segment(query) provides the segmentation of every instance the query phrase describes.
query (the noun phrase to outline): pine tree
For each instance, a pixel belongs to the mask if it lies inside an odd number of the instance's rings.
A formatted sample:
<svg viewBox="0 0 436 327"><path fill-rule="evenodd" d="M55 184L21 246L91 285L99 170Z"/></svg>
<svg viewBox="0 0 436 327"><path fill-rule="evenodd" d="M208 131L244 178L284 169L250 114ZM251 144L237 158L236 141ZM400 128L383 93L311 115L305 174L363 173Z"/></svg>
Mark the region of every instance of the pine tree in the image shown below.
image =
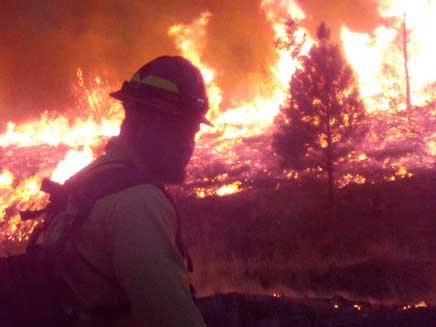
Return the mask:
<svg viewBox="0 0 436 327"><path fill-rule="evenodd" d="M345 59L339 47L329 42L331 32L323 22L317 29L318 45L313 46L307 55L302 58L301 67L296 70L290 83L289 100L287 105L282 107L281 114L277 120L278 129L273 139L273 147L280 156L283 167L295 169L320 169L327 174L330 205L334 206L334 196L335 172L339 159L352 151L355 144L363 135L365 131L364 123L365 109L359 95L357 83L352 69Z"/></svg>

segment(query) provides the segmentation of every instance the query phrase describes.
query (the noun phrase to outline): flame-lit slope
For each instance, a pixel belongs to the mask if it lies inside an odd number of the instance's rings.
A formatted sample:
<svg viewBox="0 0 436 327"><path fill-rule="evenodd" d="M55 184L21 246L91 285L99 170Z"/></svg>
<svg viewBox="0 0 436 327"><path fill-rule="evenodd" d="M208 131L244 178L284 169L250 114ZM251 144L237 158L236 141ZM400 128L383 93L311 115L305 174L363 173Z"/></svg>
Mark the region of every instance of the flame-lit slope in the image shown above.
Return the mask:
<svg viewBox="0 0 436 327"><path fill-rule="evenodd" d="M42 207L47 197L39 191L39 184L43 177L50 176L54 181L62 182L90 162L99 153L106 139L118 133L123 114L121 107L107 96L110 90L117 87L104 82L99 76L89 81L84 79L82 71L78 69L77 106L62 116L46 113L39 118L20 125L8 123L6 132L0 136L0 145L3 156L0 162L4 168L1 172L0 197L0 219L9 218L7 224L2 227L2 236L8 239L24 239L34 224L20 222L18 210ZM268 171L268 165L263 163L261 153L269 142L265 139L245 142L244 139L263 134L269 128L280 105L286 97L287 85L293 71L293 59L283 50L279 51L276 62L271 67L268 81L263 80L258 83L270 83L269 91L249 101L235 102L233 108L221 109L222 92L215 80L216 70L202 61L202 53L207 43L207 24L212 13L206 12L189 25L176 25L169 28L168 34L174 41L181 54L185 56L200 68L207 84L211 106L209 117L215 124L214 128L203 129L197 139L198 146L190 167L190 183L220 184L211 188L199 187L193 190L201 197L212 194L225 195L236 192L242 188L241 181L229 177L236 169L238 179L241 171L246 171L246 177L256 171ZM270 12L266 15L272 23L279 37L284 35L284 20ZM208 165L213 160L214 166Z"/></svg>

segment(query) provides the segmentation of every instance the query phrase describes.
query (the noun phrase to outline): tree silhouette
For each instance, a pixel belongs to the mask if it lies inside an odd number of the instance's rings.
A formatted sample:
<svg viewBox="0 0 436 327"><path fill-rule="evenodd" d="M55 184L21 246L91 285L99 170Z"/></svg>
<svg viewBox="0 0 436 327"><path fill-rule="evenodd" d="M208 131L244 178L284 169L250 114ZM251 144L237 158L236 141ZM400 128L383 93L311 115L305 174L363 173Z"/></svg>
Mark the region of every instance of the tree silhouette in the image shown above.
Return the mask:
<svg viewBox="0 0 436 327"><path fill-rule="evenodd" d="M328 175L328 187L330 204L334 206L334 188L335 180L334 175L338 160L351 152L358 140L362 137L366 130L364 122L365 110L359 95L358 86L351 67L346 61L338 46L330 43L330 32L326 24L322 23L317 29L318 45L313 46L307 56L302 56L301 67L296 70L290 83L289 99L287 104L281 108L281 112L276 121L278 129L273 138L273 147L280 156L282 166L295 169L320 169Z"/></svg>

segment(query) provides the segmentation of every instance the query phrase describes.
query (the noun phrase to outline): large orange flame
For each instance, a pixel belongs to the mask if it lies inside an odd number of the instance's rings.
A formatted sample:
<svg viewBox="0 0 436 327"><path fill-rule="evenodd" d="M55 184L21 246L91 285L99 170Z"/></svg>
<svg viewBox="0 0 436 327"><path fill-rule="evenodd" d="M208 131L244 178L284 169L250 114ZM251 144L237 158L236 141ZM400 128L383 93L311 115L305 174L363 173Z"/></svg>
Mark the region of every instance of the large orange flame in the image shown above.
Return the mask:
<svg viewBox="0 0 436 327"><path fill-rule="evenodd" d="M370 34L353 32L343 25L341 36L346 57L357 73L363 98L373 126L368 138L362 144L364 148L378 150L401 143L406 144L418 139L423 145L414 145L413 153L394 161L382 163L385 168L389 167L397 172L385 178L392 181L402 177L408 177L413 175L406 170L417 166L432 167L435 162L434 154L436 136L432 127L436 115L436 69L434 62L436 47L432 39L432 32L435 28L436 2L423 0L416 1L382 0L379 5L380 16L386 20L385 24L378 27ZM380 128L380 121L384 127Z"/></svg>
<svg viewBox="0 0 436 327"><path fill-rule="evenodd" d="M381 103L374 100L373 96L386 91L393 96L398 96L394 89L387 89L386 73L383 69L383 63L391 65L400 78L404 78L404 61L402 49L402 24L405 23L408 34L408 47L410 78L410 82L412 89L412 104L417 105L425 105L429 100L429 94L425 92L428 84L436 81L436 67L433 62L436 55L436 45L432 41L432 32L436 27L436 22L434 18L436 14L436 5L434 1L403 1L383 0L380 5L380 13L387 21L386 25L379 26L372 35L365 33L357 33L350 31L345 25L342 30L342 39L348 60L358 73L360 84L360 89L367 102L369 112L390 109L387 102ZM407 104L403 103L402 108Z"/></svg>

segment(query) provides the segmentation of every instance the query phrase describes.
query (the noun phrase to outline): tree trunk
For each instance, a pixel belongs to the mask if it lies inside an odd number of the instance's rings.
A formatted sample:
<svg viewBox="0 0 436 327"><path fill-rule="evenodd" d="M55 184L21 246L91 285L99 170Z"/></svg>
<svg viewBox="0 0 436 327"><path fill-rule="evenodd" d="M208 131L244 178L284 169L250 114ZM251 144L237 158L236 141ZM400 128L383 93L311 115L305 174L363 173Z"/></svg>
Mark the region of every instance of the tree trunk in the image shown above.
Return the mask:
<svg viewBox="0 0 436 327"><path fill-rule="evenodd" d="M332 149L333 145L332 138L330 122L331 118L331 110L330 105L327 105L327 131L326 129L327 136L326 163L328 178L328 192L329 206L333 215L334 211L335 205L334 186L334 179L333 158Z"/></svg>
<svg viewBox="0 0 436 327"><path fill-rule="evenodd" d="M329 145L327 149L327 163L328 183L328 191L329 203L329 207L333 209L335 206L334 182L334 173L332 157L331 145Z"/></svg>
<svg viewBox="0 0 436 327"><path fill-rule="evenodd" d="M407 109L409 112L412 106L411 103L410 77L409 73L408 60L408 33L406 23L406 13L404 13L403 18L402 28L403 44L403 48L404 68L405 72L406 92L406 101Z"/></svg>

